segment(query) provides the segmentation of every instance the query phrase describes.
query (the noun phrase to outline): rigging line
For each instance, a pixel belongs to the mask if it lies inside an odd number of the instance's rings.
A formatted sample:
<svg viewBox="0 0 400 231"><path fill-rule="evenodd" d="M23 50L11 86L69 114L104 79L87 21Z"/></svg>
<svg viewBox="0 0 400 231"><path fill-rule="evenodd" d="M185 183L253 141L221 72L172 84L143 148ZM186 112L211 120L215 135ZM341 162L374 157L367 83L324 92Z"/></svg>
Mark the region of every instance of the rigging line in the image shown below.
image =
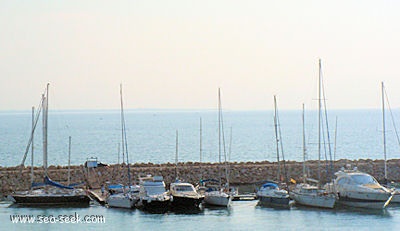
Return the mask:
<svg viewBox="0 0 400 231"><path fill-rule="evenodd" d="M126 155L128 175L128 183L129 187L131 186L131 182L130 167L129 161L128 148L126 133L126 129L124 113L123 106L122 88L122 83L120 86L121 104L121 112L122 126L123 144L125 144L125 147L123 147L123 149L125 148Z"/></svg>
<svg viewBox="0 0 400 231"><path fill-rule="evenodd" d="M286 163L285 161L283 148L282 135L280 123L278 111L277 112L277 121L278 129L279 133L278 131L279 136L280 146L282 156L283 166L283 172L286 185L288 186L288 178L286 168Z"/></svg>
<svg viewBox="0 0 400 231"><path fill-rule="evenodd" d="M278 127L277 114L277 108L276 97L274 94L274 122L275 138L276 148L277 164L278 168L277 175L277 180L280 181L280 176L281 172L280 167L280 162L279 145Z"/></svg>
<svg viewBox="0 0 400 231"><path fill-rule="evenodd" d="M35 120L33 128L32 127L30 138L27 145L23 158L21 162L21 172L23 167L26 160L27 156L28 153L34 137L34 132L36 128L42 110L42 106L44 98L44 96L46 92L46 90L45 90L40 101L35 118Z"/></svg>
<svg viewBox="0 0 400 231"><path fill-rule="evenodd" d="M228 165L226 151L225 139L224 126L222 110L222 104L220 104L221 110L221 122L222 138L223 150L225 162L225 170L226 178L228 179L226 179L229 186L228 173Z"/></svg>
<svg viewBox="0 0 400 231"><path fill-rule="evenodd" d="M325 128L326 127L322 126L321 125L322 133L323 148L325 160L325 164L327 175L328 177L329 173L328 159L327 152L327 144L326 139L327 139L325 135ZM322 112L320 116L322 117L321 120L322 125L325 121L323 117L323 113Z"/></svg>
<svg viewBox="0 0 400 231"><path fill-rule="evenodd" d="M394 118L391 107L389 102L388 95L386 89L387 88L384 88L384 92L385 92L386 99L390 114L391 114L392 122L395 132L396 136L399 146L400 146L400 138L397 130L397 126L396 126Z"/></svg>
<svg viewBox="0 0 400 231"><path fill-rule="evenodd" d="M331 173L329 174L329 178L330 182L332 180L333 172L332 154L331 148L330 137L329 129L328 116L326 103L325 88L324 83L322 78L323 99L324 97L324 110L326 126L327 137L328 141L328 145L330 161ZM329 173L328 171L327 173Z"/></svg>

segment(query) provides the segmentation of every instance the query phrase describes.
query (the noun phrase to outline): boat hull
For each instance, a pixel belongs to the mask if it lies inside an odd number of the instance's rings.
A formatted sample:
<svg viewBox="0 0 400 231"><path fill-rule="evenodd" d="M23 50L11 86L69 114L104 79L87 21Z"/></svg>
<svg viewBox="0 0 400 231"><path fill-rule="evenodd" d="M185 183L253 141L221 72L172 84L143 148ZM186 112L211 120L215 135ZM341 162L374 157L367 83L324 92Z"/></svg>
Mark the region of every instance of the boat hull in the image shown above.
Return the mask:
<svg viewBox="0 0 400 231"><path fill-rule="evenodd" d="M63 205L85 206L89 206L90 200L90 198L86 195L48 195L44 196L32 195L12 195L15 204L21 205L34 206L40 206Z"/></svg>
<svg viewBox="0 0 400 231"><path fill-rule="evenodd" d="M388 197L390 198L385 200L371 199L371 200L355 198L340 196L339 197L338 203L345 206L357 207L358 208L377 209L382 209L386 207L389 203L391 199L391 197Z"/></svg>
<svg viewBox="0 0 400 231"><path fill-rule="evenodd" d="M263 206L282 207L289 207L290 205L290 198L288 197L282 197L264 196L258 196L259 202L260 205Z"/></svg>
<svg viewBox="0 0 400 231"><path fill-rule="evenodd" d="M108 197L106 201L109 207L120 208L125 208L129 209L134 208L135 205L137 201L137 199L130 197L126 195L112 195Z"/></svg>
<svg viewBox="0 0 400 231"><path fill-rule="evenodd" d="M204 197L197 198L180 196L172 196L171 203L172 207L174 208L178 207L179 208L189 207L190 208L198 208L204 199Z"/></svg>
<svg viewBox="0 0 400 231"><path fill-rule="evenodd" d="M303 194L295 192L290 192L290 197L295 200L296 204L298 204L306 206L324 208L334 208L336 200L335 196L333 195L323 195L307 194Z"/></svg>
<svg viewBox="0 0 400 231"><path fill-rule="evenodd" d="M390 203L400 203L400 192L396 192L393 196L393 197Z"/></svg>
<svg viewBox="0 0 400 231"><path fill-rule="evenodd" d="M226 207L230 206L232 199L232 197L228 195L222 195L218 194L214 195L207 195L206 193L204 200L204 201L207 205L216 206Z"/></svg>
<svg viewBox="0 0 400 231"><path fill-rule="evenodd" d="M149 201L145 200L143 200L138 203L138 208L139 208L145 211L157 213L164 213L168 211L170 207L170 200L162 200L164 201L156 200Z"/></svg>

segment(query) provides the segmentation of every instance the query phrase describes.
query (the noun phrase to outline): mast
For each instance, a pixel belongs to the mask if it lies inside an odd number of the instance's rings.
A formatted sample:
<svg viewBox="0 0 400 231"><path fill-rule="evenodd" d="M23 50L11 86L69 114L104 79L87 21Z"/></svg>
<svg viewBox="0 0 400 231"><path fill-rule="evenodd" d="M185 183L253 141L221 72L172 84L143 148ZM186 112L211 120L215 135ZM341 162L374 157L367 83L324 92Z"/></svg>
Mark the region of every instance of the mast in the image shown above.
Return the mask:
<svg viewBox="0 0 400 231"><path fill-rule="evenodd" d="M178 130L176 130L176 145L175 160L175 180L178 180L178 169L177 171L178 165Z"/></svg>
<svg viewBox="0 0 400 231"><path fill-rule="evenodd" d="M336 158L336 154L337 140L337 127L338 117L336 116L335 126L335 130L334 145L334 150L333 159L335 162Z"/></svg>
<svg viewBox="0 0 400 231"><path fill-rule="evenodd" d="M122 84L120 84L120 100L121 120L121 134L122 150L122 163L125 163L125 148L124 129L125 129L124 125L124 121L123 106L122 89Z"/></svg>
<svg viewBox="0 0 400 231"><path fill-rule="evenodd" d="M32 135L31 153L31 188L34 182L34 139ZM32 107L32 131L34 131L35 123L34 113L35 111L35 107Z"/></svg>
<svg viewBox="0 0 400 231"><path fill-rule="evenodd" d="M128 179L128 183L129 187L131 186L131 182L130 167L129 160L128 149L126 133L126 129L124 115L123 103L122 90L122 84L120 84L120 91L121 109L121 114L122 140L123 158L123 164L124 162L124 153L126 152L127 170ZM130 188L129 189L130 191Z"/></svg>
<svg viewBox="0 0 400 231"><path fill-rule="evenodd" d="M274 127L275 129L276 145L277 163L278 163L277 180L280 181L281 173L280 165L279 154L279 139L278 132L277 109L276 95L274 95Z"/></svg>
<svg viewBox="0 0 400 231"><path fill-rule="evenodd" d="M303 182L306 183L306 176L307 178L306 171L306 164L305 166L306 158L306 148L305 131L305 106L303 102L302 122L303 126Z"/></svg>
<svg viewBox="0 0 400 231"><path fill-rule="evenodd" d="M68 181L68 187L70 184L70 167L71 151L71 136L69 136L69 147L68 151L69 149L68 154L68 179L67 183Z"/></svg>
<svg viewBox="0 0 400 231"><path fill-rule="evenodd" d="M321 115L321 86L322 82L321 77L322 79L321 70L321 59L319 59L319 72L318 91L318 185L320 184L321 176L321 162L320 164L321 158Z"/></svg>
<svg viewBox="0 0 400 231"><path fill-rule="evenodd" d="M200 116L200 149L199 147L200 155L200 164L202 161L202 119Z"/></svg>
<svg viewBox="0 0 400 231"><path fill-rule="evenodd" d="M118 143L118 166L120 163L120 145L122 144Z"/></svg>
<svg viewBox="0 0 400 231"><path fill-rule="evenodd" d="M219 141L218 139L219 148L218 152L219 156L219 164L221 164L221 109L221 103L220 88L218 88L218 112L219 110L218 117L218 135ZM219 165L219 187L221 188L221 172L220 168L221 168Z"/></svg>
<svg viewBox="0 0 400 231"><path fill-rule="evenodd" d="M228 162L230 162L231 158L231 153L232 139L232 125L230 128L230 134L229 149Z"/></svg>
<svg viewBox="0 0 400 231"><path fill-rule="evenodd" d="M48 136L47 132L48 126L48 98L49 88L49 84L47 84L47 86L45 94L42 95L43 99L43 104L42 108L43 112L42 116L43 136L43 161L44 173L45 177L48 177L48 166L47 159L48 161L47 154L48 156L47 149L47 140Z"/></svg>
<svg viewBox="0 0 400 231"><path fill-rule="evenodd" d="M385 83L381 82L382 100L382 117L383 135L383 143L384 161L384 179L386 184L388 178L387 177L387 162L386 145L386 133L385 116L385 108L384 91L384 84Z"/></svg>

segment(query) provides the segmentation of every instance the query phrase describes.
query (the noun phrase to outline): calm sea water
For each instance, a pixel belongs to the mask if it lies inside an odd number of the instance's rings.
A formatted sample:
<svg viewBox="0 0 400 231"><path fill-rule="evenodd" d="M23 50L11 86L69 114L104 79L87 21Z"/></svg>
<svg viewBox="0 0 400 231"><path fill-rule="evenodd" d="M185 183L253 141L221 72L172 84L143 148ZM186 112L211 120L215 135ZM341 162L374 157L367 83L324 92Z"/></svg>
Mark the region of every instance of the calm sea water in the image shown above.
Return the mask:
<svg viewBox="0 0 400 231"><path fill-rule="evenodd" d="M331 210L317 209L302 207L293 207L289 209L283 209L265 208L257 206L257 201L235 201L230 209L215 209L205 208L200 212L192 214L186 213L151 214L136 210L113 209L93 205L88 208L24 208L14 207L4 203L0 203L0 230L21 230L25 229L34 230L127 230L213 230L272 230L276 229L283 230L383 230L398 230L400 226L400 207L390 207L384 210L374 211L359 209L348 209L342 208ZM11 222L10 215L26 215L54 217L63 216L76 216L76 214L81 218L87 215L102 215L105 219L105 223L94 223L70 224L56 222L47 224L40 223L24 224Z"/></svg>
<svg viewBox="0 0 400 231"><path fill-rule="evenodd" d="M175 134L179 132L179 162L191 161L195 162L200 160L200 117L202 121L202 161L207 162L218 162L218 117L216 111L159 111L127 110L125 114L128 142L128 150L130 162L157 163L174 162L175 158L176 139ZM77 165L82 164L90 157L96 157L104 163L117 163L119 146L121 138L120 119L119 111L49 111L48 165L68 165L68 137L72 136L72 151L71 164ZM380 110L338 110L329 112L329 127L332 152L336 159L383 159L382 136L382 122ZM273 111L224 111L224 123L226 151L231 161L276 161L273 116ZM0 113L0 166L15 166L21 163L29 138L31 127L31 112L4 112ZM302 132L301 111L280 111L280 119L285 159L294 160L302 160ZM317 152L317 113L309 110L306 114L306 134L308 159L318 159ZM394 159L400 158L400 150L392 124L392 120L388 116L387 121L387 137L388 159ZM40 166L42 163L42 137L41 122L39 121L37 130L35 134L35 151L34 164ZM336 117L338 117L336 147L335 153L335 125ZM393 111L395 118L399 118L400 110ZM30 166L30 153L25 164ZM232 133L232 142L229 141ZM122 162L122 154L119 161Z"/></svg>

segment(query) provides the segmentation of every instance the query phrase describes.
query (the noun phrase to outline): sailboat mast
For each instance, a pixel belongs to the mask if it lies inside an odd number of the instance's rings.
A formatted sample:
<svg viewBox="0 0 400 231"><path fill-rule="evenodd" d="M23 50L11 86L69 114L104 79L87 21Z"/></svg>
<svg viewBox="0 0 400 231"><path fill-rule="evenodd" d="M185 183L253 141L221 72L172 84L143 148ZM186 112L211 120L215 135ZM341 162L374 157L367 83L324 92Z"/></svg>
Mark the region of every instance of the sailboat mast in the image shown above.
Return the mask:
<svg viewBox="0 0 400 231"><path fill-rule="evenodd" d="M219 156L219 162L221 165L221 103L220 88L218 88L218 112L219 110L218 117L218 134L219 142L218 140L219 148L218 152ZM221 188L221 172L220 168L222 167L219 167L219 187Z"/></svg>
<svg viewBox="0 0 400 231"><path fill-rule="evenodd" d="M322 79L321 72L321 59L319 59L319 72L318 91L318 180L320 183L321 177L321 162L320 164L321 158L321 115L321 83L322 85L321 77ZM320 184L319 182L318 184Z"/></svg>
<svg viewBox="0 0 400 231"><path fill-rule="evenodd" d="M178 165L178 130L176 130L176 145L175 160L175 179L178 180L178 169L177 171Z"/></svg>
<svg viewBox="0 0 400 231"><path fill-rule="evenodd" d="M278 130L277 113L277 108L276 95L274 95L274 127L275 129L276 145L277 163L278 163L277 180L280 181L281 170L280 167L279 150L279 141Z"/></svg>
<svg viewBox="0 0 400 231"><path fill-rule="evenodd" d="M230 127L230 134L229 149L228 162L232 161L231 160L231 154L232 140L232 127Z"/></svg>
<svg viewBox="0 0 400 231"><path fill-rule="evenodd" d="M31 153L31 186L33 185L34 181L34 139L32 135ZM34 118L35 107L32 107L32 131L34 131L35 123L35 116Z"/></svg>
<svg viewBox="0 0 400 231"><path fill-rule="evenodd" d="M337 128L338 118L336 115L335 126L335 134L334 147L334 151L333 158L334 162L336 160L336 156L337 142Z"/></svg>
<svg viewBox="0 0 400 231"><path fill-rule="evenodd" d="M200 164L202 161L202 119L200 116L200 145L199 149L200 155Z"/></svg>
<svg viewBox="0 0 400 231"><path fill-rule="evenodd" d="M121 134L122 150L122 163L125 163L125 147L124 132L124 121L123 106L122 89L122 84L120 84L120 95L121 117Z"/></svg>
<svg viewBox="0 0 400 231"><path fill-rule="evenodd" d="M70 167L71 151L71 136L69 136L69 147L68 151L69 149L68 154L68 179L67 183L68 181L68 187L70 184Z"/></svg>
<svg viewBox="0 0 400 231"><path fill-rule="evenodd" d="M303 102L302 122L303 126L303 182L306 183L306 164L305 166L306 158L306 148L305 131L305 106Z"/></svg>
<svg viewBox="0 0 400 231"><path fill-rule="evenodd" d="M121 109L121 114L122 140L123 158L123 164L124 162L124 154L126 151L127 169L128 181L128 185L131 186L131 181L130 168L129 159L127 142L126 131L125 121L124 116L123 103L122 84L120 84L120 91Z"/></svg>
<svg viewBox="0 0 400 231"><path fill-rule="evenodd" d="M47 84L46 92L45 93L42 97L43 97L43 102L42 100L43 106L42 104L43 112L42 116L43 132L43 160L44 174L46 178L48 175L48 166L47 159L48 161L47 154L48 156L47 149L47 141L48 117L48 102L49 84Z"/></svg>
<svg viewBox="0 0 400 231"><path fill-rule="evenodd" d="M384 88L384 84L385 83L381 82L382 100L382 117L383 135L383 143L384 161L384 178L386 182L387 180L387 162L386 145L386 133L385 116L385 99Z"/></svg>

